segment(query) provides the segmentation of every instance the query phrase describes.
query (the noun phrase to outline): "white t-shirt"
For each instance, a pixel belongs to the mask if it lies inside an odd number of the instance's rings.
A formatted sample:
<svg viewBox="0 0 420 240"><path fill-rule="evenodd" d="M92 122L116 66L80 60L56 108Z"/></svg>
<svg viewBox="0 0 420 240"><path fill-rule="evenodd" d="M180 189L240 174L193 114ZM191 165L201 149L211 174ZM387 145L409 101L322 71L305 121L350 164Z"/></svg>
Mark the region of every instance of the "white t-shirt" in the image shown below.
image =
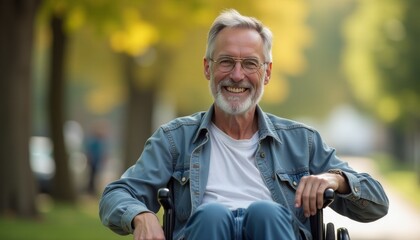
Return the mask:
<svg viewBox="0 0 420 240"><path fill-rule="evenodd" d="M247 208L253 202L259 200L272 200L271 194L262 179L260 173L255 164L255 157L258 145L258 132L254 134L251 139L237 140L232 138L219 129L212 123L209 131L211 147L208 182L204 193L203 203L216 202L220 203L233 210L239 208Z"/></svg>

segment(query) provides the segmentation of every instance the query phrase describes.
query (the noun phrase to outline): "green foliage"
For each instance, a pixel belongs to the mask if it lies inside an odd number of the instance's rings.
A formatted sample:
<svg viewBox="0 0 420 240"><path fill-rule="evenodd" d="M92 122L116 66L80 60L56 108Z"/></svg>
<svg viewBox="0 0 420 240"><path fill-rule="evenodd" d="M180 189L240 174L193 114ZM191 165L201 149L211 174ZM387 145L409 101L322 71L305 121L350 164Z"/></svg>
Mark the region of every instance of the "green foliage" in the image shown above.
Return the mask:
<svg viewBox="0 0 420 240"><path fill-rule="evenodd" d="M355 98L364 106L366 110L370 111L384 122L389 123L407 122L408 119L420 119L419 97L420 84L416 77L420 74L418 66L420 49L418 45L420 38L420 23L417 13L420 7L420 2L416 1L384 0L378 1L357 1L357 7L354 13L348 21L346 28L347 45L345 59L345 66Z"/></svg>
<svg viewBox="0 0 420 240"><path fill-rule="evenodd" d="M288 27L290 19L283 22L286 30L274 36L277 40L274 44L283 45L283 40L290 41L294 35L304 35L299 38L291 41L295 41L300 42L300 46L294 45L286 46L295 54L288 54L282 57L282 62L289 62L289 65L295 61L298 63L295 67L289 66L290 70L282 69L285 80L283 86L287 89L283 90L274 89L277 91L286 91L287 93L282 102L264 102L264 109L278 115L290 118L304 118L322 119L326 117L332 109L339 105L350 101L344 74L340 66L340 61L342 54L341 50L345 44L341 36L342 25L351 12L352 6L351 1L345 1L325 0L323 1L312 0L304 2L307 4L300 6L300 10L296 9L294 10L297 15L291 18L296 20L292 25L294 29L290 36ZM284 68L283 66L279 66L276 57L273 64L273 68ZM273 87L271 82L267 87L268 90ZM272 82L278 80L273 78ZM296 61L296 58L301 59ZM280 55L283 53L276 53Z"/></svg>
<svg viewBox="0 0 420 240"><path fill-rule="evenodd" d="M125 236L123 237L116 234L102 225L97 214L97 202L91 200L77 207L59 204L55 206L49 211L43 214L40 219L34 220L27 220L4 217L0 218L0 239L17 240L23 240L27 239L38 240L75 240L73 239L84 240L100 239L103 240L132 239L131 235Z"/></svg>

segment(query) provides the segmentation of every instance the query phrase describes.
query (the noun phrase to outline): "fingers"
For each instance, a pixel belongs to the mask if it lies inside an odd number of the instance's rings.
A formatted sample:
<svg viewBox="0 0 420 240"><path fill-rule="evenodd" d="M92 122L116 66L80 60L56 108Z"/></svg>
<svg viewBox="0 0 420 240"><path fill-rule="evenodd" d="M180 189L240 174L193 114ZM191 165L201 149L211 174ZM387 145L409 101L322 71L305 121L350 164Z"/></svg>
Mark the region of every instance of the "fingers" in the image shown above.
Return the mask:
<svg viewBox="0 0 420 240"><path fill-rule="evenodd" d="M317 213L317 210L323 207L324 196L324 192L328 186L328 181L318 176L310 175L312 176L306 176L301 179L298 187L296 191L295 200L295 207L300 208L298 207L303 207L305 217L308 217Z"/></svg>
<svg viewBox="0 0 420 240"><path fill-rule="evenodd" d="M305 217L308 217L316 214L317 206L317 196L316 192L318 188L318 186L317 182L312 181L308 181L308 178L305 178L303 182L303 187L301 199Z"/></svg>

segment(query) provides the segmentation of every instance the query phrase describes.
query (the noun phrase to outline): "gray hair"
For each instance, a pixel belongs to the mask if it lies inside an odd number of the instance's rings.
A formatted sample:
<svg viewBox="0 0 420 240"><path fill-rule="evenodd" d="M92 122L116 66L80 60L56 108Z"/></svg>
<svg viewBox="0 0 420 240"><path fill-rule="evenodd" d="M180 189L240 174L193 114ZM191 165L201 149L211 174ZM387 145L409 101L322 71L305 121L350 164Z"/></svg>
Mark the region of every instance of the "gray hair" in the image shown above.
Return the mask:
<svg viewBox="0 0 420 240"><path fill-rule="evenodd" d="M260 35L263 41L264 51L263 53L265 58L264 61L268 62L272 62L272 32L257 19L253 17L244 16L234 9L224 11L216 18L211 27L208 34L207 45L205 57L208 59L212 58L214 50L214 45L215 39L219 32L223 29L227 27L232 28L244 28L253 29L257 31Z"/></svg>

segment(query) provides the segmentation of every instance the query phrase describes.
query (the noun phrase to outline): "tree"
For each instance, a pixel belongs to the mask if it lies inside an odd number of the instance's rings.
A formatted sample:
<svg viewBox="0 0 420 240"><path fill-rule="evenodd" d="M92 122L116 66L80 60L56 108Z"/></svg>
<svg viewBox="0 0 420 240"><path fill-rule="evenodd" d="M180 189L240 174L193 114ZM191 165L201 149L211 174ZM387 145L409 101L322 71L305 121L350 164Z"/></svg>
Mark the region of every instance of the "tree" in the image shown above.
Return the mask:
<svg viewBox="0 0 420 240"><path fill-rule="evenodd" d="M274 19L282 23L277 26L275 46L279 45L274 59L273 68L280 67L281 75L283 79L281 86L285 95L282 100L269 105L272 111L285 117L296 118L308 117L321 119L326 117L329 112L339 104L348 100L344 75L340 68L341 49L344 44L341 35L341 26L349 12L349 4L343 1L326 0L322 1L313 0L309 1L288 1L289 8L282 11L287 20L282 20L281 16L273 10Z"/></svg>
<svg viewBox="0 0 420 240"><path fill-rule="evenodd" d="M64 124L68 116L65 106L66 67L68 41L71 39L71 34L75 32L80 26L86 22L92 24L96 29L101 30L102 24L110 19L118 19L119 12L119 8L112 8L116 5L111 1L107 1L97 4L93 1L70 1L66 0L58 1L51 1L45 0L40 14L44 21L50 23L51 36L52 36L50 55L51 55L49 71L48 116L50 127L50 133L54 148L53 153L56 169L53 181L52 195L55 199L75 203L77 196L72 174L70 168L69 157L69 153L66 147L63 131Z"/></svg>
<svg viewBox="0 0 420 240"><path fill-rule="evenodd" d="M47 116L50 135L53 145L53 157L55 164L55 170L52 182L51 194L54 199L74 203L77 198L75 188L70 170L69 161L69 156L66 148L64 136L64 124L66 120L65 97L65 72L66 50L68 42L68 30L65 26L66 21L66 17L72 6L69 6L66 1L58 1L56 2L45 0L38 14L39 14L42 23L48 24L51 36L49 55L49 65L47 101Z"/></svg>
<svg viewBox="0 0 420 240"><path fill-rule="evenodd" d="M204 5L199 4L196 0L186 1L187 2L168 1L164 4L157 4L154 2L143 2L137 10L129 9L125 11L124 26L122 29L111 34L111 40L115 40L113 46L115 50L120 52L125 56L123 61L125 77L129 87L128 91L125 145L124 168L131 166L138 158L144 144L153 129L152 115L156 109L156 100L160 96L172 77L169 70L172 66L177 64L178 57L179 49L187 38L187 34L198 28L196 22L191 20L199 14L209 11L214 11L214 8L204 10ZM148 58L152 58L152 63L147 65L137 64L138 61L144 61ZM132 34L132 29L137 29L137 34ZM178 27L173 27L175 22ZM136 40L136 36L140 37Z"/></svg>
<svg viewBox="0 0 420 240"><path fill-rule="evenodd" d="M0 71L2 74L0 82L0 110L2 116L0 120L0 214L13 213L19 216L32 217L38 214L35 206L36 186L29 162L29 144L31 120L30 95L31 77L31 62L33 33L35 14L40 1L8 0L3 0L0 4L0 30L2 34L0 38Z"/></svg>
<svg viewBox="0 0 420 240"><path fill-rule="evenodd" d="M65 106L64 101L65 71L64 73L66 56L67 35L64 29L63 19L60 15L53 14L50 20L50 25L52 34L52 43L50 63L50 67L48 101L48 112L50 127L51 138L54 146L53 155L56 168L53 180L52 196L56 199L71 202L75 202L76 198L76 194L69 166L69 156L65 144L63 129L65 121Z"/></svg>
<svg viewBox="0 0 420 240"><path fill-rule="evenodd" d="M352 88L355 98L365 110L370 112L390 128L393 142L393 153L397 159L410 163L416 163L420 170L420 156L418 152L420 145L420 96L420 84L417 78L420 72L417 64L420 60L420 49L418 45L420 38L420 20L417 13L420 7L420 1L410 1L387 0L385 1L357 1L357 7L352 16L348 21L346 29L346 36L348 44L346 50L345 65L349 78L349 83ZM420 181L420 171L418 177Z"/></svg>

